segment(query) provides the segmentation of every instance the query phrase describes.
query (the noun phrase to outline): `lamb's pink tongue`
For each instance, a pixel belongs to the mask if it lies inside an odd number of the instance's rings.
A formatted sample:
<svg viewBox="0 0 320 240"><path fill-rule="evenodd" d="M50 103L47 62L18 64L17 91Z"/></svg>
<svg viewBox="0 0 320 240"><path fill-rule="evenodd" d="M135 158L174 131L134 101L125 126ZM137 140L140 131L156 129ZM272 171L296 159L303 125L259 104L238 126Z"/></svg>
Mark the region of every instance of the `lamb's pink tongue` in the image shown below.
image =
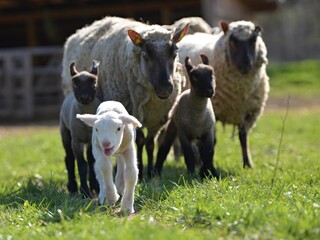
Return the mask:
<svg viewBox="0 0 320 240"><path fill-rule="evenodd" d="M112 151L112 149L104 149L104 154L107 155L111 155Z"/></svg>

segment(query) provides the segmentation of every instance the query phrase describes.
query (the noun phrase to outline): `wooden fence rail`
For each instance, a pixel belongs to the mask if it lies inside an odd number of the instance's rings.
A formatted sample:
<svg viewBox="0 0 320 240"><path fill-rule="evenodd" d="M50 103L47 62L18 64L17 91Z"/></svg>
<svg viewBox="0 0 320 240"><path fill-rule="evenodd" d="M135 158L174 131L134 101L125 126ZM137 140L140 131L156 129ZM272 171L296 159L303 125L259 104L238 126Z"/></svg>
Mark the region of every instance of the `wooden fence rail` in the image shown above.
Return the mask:
<svg viewBox="0 0 320 240"><path fill-rule="evenodd" d="M35 48L23 48L0 50L0 120L5 121L10 119L31 120L38 118L47 118L54 117L58 118L58 114L62 98L61 83L60 75L61 73L62 47L37 47Z"/></svg>

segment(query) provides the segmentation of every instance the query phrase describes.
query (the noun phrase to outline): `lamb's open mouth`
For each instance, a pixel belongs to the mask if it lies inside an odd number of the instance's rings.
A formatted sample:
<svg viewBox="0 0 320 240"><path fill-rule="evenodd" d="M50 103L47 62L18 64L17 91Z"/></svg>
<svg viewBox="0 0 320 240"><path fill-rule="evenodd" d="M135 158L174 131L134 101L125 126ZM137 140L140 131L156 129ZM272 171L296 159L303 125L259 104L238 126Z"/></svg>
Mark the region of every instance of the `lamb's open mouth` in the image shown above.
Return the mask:
<svg viewBox="0 0 320 240"><path fill-rule="evenodd" d="M113 151L113 147L109 148L104 148L104 154L108 156L112 155Z"/></svg>

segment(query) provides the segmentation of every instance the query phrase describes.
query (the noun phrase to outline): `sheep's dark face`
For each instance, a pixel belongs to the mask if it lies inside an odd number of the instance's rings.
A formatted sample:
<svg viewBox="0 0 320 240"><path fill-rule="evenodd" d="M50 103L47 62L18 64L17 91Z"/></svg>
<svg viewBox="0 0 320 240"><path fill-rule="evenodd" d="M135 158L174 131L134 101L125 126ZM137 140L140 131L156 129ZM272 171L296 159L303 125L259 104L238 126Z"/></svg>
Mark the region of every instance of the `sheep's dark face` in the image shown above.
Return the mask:
<svg viewBox="0 0 320 240"><path fill-rule="evenodd" d="M231 60L233 63L238 69L242 74L246 74L250 72L253 68L253 66L255 58L255 52L257 36L259 36L255 33L253 33L251 37L246 40L240 40L236 38L233 34L230 35L229 42L229 51Z"/></svg>
<svg viewBox="0 0 320 240"><path fill-rule="evenodd" d="M70 63L70 72L72 79L72 85L75 97L78 102L85 105L91 103L95 98L96 92L96 88L99 62L94 60L93 59L92 66L90 72L84 71L83 71L79 73L76 68L75 66L75 62Z"/></svg>
<svg viewBox="0 0 320 240"><path fill-rule="evenodd" d="M215 88L215 84L213 70L210 66L205 66L207 65L200 64L191 71L189 75L190 80L192 87L197 95L201 97L207 98L211 98L214 94Z"/></svg>
<svg viewBox="0 0 320 240"><path fill-rule="evenodd" d="M177 48L176 44L172 43L166 43L160 46L153 42L148 42L142 46L141 51L141 70L143 75L149 80L151 84L154 88L156 95L161 99L167 99L171 94L173 90L173 77L174 69L177 53Z"/></svg>
<svg viewBox="0 0 320 240"><path fill-rule="evenodd" d="M72 79L73 89L76 100L80 103L85 105L88 104L94 100L96 93L96 77L93 75L86 72L82 72L77 75L75 75Z"/></svg>
<svg viewBox="0 0 320 240"><path fill-rule="evenodd" d="M192 92L193 90L197 96L206 98L210 98L214 95L215 91L215 81L214 72L212 67L208 65L208 61L206 57L204 55L204 58L202 54L203 63L196 66L193 66L191 62L188 57L185 60L185 64L188 74L191 85Z"/></svg>
<svg viewBox="0 0 320 240"><path fill-rule="evenodd" d="M141 48L140 59L140 66L142 74L151 84L154 89L156 95L161 99L165 99L169 98L174 89L173 78L174 73L177 60L177 51L178 47L176 45L185 35L189 28L188 24L182 29L174 32L171 39L167 41L165 40L158 40L152 41L143 39L141 35L133 30L128 30L128 35L132 41L135 45Z"/></svg>

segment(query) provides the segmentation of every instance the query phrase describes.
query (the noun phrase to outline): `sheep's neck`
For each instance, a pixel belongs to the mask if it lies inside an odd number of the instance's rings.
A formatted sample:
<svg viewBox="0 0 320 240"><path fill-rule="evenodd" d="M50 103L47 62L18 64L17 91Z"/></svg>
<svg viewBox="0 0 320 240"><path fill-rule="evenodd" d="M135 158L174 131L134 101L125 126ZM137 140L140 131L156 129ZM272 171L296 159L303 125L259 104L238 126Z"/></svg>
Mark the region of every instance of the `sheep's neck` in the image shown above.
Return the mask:
<svg viewBox="0 0 320 240"><path fill-rule="evenodd" d="M96 99L91 102L87 104L82 104L78 103L79 112L81 112L81 114L89 113L94 114L92 113L96 113L96 110L99 104L99 101Z"/></svg>
<svg viewBox="0 0 320 240"><path fill-rule="evenodd" d="M207 105L209 98L205 97L202 97L198 96L191 88L190 93L190 102L192 106L190 106L190 110L191 108L193 113L195 115L201 114L203 112Z"/></svg>

